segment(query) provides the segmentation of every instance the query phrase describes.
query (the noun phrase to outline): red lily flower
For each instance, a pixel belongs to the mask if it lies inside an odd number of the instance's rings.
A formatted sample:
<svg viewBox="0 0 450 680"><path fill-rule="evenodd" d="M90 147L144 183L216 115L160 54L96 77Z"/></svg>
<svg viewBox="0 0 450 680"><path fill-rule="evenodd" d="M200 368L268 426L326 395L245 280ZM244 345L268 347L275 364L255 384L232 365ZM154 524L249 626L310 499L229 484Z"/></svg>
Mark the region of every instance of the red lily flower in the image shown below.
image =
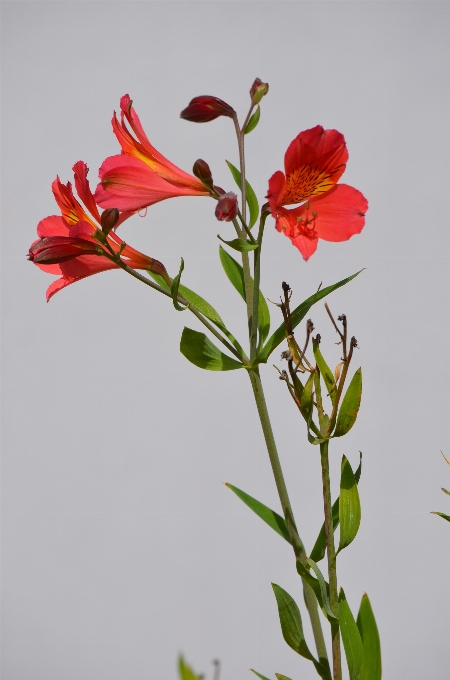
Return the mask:
<svg viewBox="0 0 450 680"><path fill-rule="evenodd" d="M168 198L179 196L209 196L210 192L198 179L180 169L159 153L150 143L135 112L128 94L120 99L121 115L120 123L115 112L112 120L113 130L122 148L122 154L106 158L99 171L100 183L97 187L95 197L97 204L105 208L116 207L120 210L136 211ZM136 138L131 133L127 126L127 121Z"/></svg>
<svg viewBox="0 0 450 680"><path fill-rule="evenodd" d="M91 216L86 211L74 196L70 181L65 185L60 182L58 176L51 186L57 203L61 210L62 216L51 215L40 221L37 228L38 240L31 245L28 256L31 261L44 271L61 277L52 283L46 291L47 302L55 293L76 281L97 273L120 267L108 258L109 253L106 244L116 253L121 252L121 260L134 269L148 269L162 275L166 270L160 262L143 254L127 245L121 250L124 242L111 230L107 236L101 232L101 218L87 179L88 168L84 162L78 161L73 167L77 192ZM120 216L115 226L117 226L130 216L133 212L124 212Z"/></svg>
<svg viewBox="0 0 450 680"><path fill-rule="evenodd" d="M272 214L276 221L276 229L288 236L306 261L315 252L319 238L329 241L343 241L360 232L364 226L368 202L359 191L345 184L335 185L345 170L348 154L343 135L335 130L324 130L322 126L317 126L299 134L288 147L285 156L285 174L278 170L269 180L269 190L267 196ZM285 205L302 204L292 209L286 209Z"/></svg>

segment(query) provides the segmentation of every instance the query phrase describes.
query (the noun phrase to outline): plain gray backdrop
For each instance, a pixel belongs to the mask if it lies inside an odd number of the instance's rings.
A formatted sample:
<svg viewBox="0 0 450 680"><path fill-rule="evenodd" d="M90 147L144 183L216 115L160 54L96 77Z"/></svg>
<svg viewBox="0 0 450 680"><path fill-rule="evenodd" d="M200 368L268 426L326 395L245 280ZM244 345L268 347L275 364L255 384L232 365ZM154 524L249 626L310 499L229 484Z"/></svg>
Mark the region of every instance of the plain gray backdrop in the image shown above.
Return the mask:
<svg viewBox="0 0 450 680"><path fill-rule="evenodd" d="M449 2L39 2L3 2L3 629L2 680L176 680L176 655L182 650L197 671L211 676L213 658L223 661L222 680L248 679L250 666L272 678L277 671L297 680L317 678L312 665L289 649L282 638L270 582L278 583L303 602L290 548L221 484L229 481L279 511L279 503L245 372L218 374L198 370L179 354L182 325L199 328L192 314L175 312L168 300L116 270L73 284L46 304L45 291L52 279L25 259L39 220L58 211L49 186L56 175L71 181L71 166L80 158L88 163L93 187L102 159L119 151L109 123L122 95L129 92L153 145L187 172L199 156L209 161L218 185L234 188L223 159L239 162L232 124L227 118L198 126L179 119L179 113L195 95L211 94L227 100L243 117L248 109L248 89L256 76L270 83L259 126L247 139L248 178L263 201L269 176L282 167L285 148L300 131L318 124L344 132L351 155L343 181L363 191L370 203L365 230L345 244L322 243L308 264L268 220L263 259L262 291L276 301L282 280L289 282L298 303L317 289L366 267L358 279L328 298L334 314L346 312L360 347L356 361L364 367L364 392L361 413L351 433L332 447L333 494L337 494L340 460L344 452L356 467L359 449L364 454L361 484L362 524L357 540L340 557L339 577L354 611L367 590L381 631L385 680L443 678L450 666L449 601L450 526L430 510L449 512L449 500L439 489L449 485L450 472L438 450L448 454L449 214ZM219 267L217 233L232 239L231 227L215 221L212 200L185 197L151 206L145 218L133 217L120 231L127 243L163 261L173 276L185 257L184 283L206 297L241 338L245 337L245 308ZM305 443L305 427L270 362L261 373L302 539L310 549L322 522L320 471L316 448ZM321 304L310 312L331 364L340 360L335 336ZM274 328L281 320L277 308L271 307Z"/></svg>

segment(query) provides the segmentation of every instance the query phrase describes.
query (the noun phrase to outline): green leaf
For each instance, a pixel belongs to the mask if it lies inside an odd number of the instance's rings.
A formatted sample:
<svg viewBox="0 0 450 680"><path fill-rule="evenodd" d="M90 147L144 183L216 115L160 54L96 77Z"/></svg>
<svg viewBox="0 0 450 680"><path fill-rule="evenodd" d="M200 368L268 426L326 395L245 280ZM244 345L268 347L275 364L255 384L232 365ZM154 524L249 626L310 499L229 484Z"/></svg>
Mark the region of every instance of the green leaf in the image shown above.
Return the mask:
<svg viewBox="0 0 450 680"><path fill-rule="evenodd" d="M193 671L191 667L185 662L182 655L180 655L178 664L180 680L201 680L201 676L196 675Z"/></svg>
<svg viewBox="0 0 450 680"><path fill-rule="evenodd" d="M277 513L246 493L238 488L228 483L224 484L229 488L258 516L275 531L289 543L291 543L285 520Z"/></svg>
<svg viewBox="0 0 450 680"><path fill-rule="evenodd" d="M242 266L220 246L219 251L220 259L224 270L228 278L243 300L246 301L243 270ZM267 303L260 289L258 304L258 326L260 339L259 340L261 345L266 338L270 329L270 315ZM251 279L251 284L253 287L253 279Z"/></svg>
<svg viewBox="0 0 450 680"><path fill-rule="evenodd" d="M238 342L226 327L218 312L203 298L192 290L181 284L179 286L179 293L209 320L221 330L232 343L240 353L244 356L245 354L241 346ZM162 277L149 271L148 272L155 281L157 283L166 290L170 290L169 287Z"/></svg>
<svg viewBox="0 0 450 680"><path fill-rule="evenodd" d="M252 115L249 120L244 130L244 134L248 134L255 129L259 122L260 118L260 107L259 104L256 110Z"/></svg>
<svg viewBox="0 0 450 680"><path fill-rule="evenodd" d="M325 297L332 292L354 279L362 270L349 277L337 283L320 290L299 305L292 313L292 327L294 328L299 324L309 311L313 305ZM256 363L266 363L270 355L285 338L285 327L283 323L272 335L256 358Z"/></svg>
<svg viewBox="0 0 450 680"><path fill-rule="evenodd" d="M181 275L184 269L184 261L182 257L180 266L179 273L173 278L170 290L172 297L174 307L178 311L183 311L188 307L181 306L177 301L179 290Z"/></svg>
<svg viewBox="0 0 450 680"><path fill-rule="evenodd" d="M230 241L226 241L218 235L218 238L224 243L234 250L241 252L247 252L252 251L258 248L258 244L253 244L240 238L237 238Z"/></svg>
<svg viewBox="0 0 450 680"><path fill-rule="evenodd" d="M442 491L448 495L450 495L450 492L444 488L441 488Z"/></svg>
<svg viewBox="0 0 450 680"><path fill-rule="evenodd" d="M318 562L324 558L326 550L326 539L325 524L323 523L317 539L309 558L316 562ZM339 524L339 496L332 506L332 514L333 530L334 532ZM362 455L360 451L360 462L355 474L356 483L359 483L362 465Z"/></svg>
<svg viewBox="0 0 450 680"><path fill-rule="evenodd" d="M335 381L334 376L326 362L320 350L318 343L313 338L313 350L316 363L323 378L328 391L328 393L333 404L334 404L337 395Z"/></svg>
<svg viewBox="0 0 450 680"><path fill-rule="evenodd" d="M252 672L262 680L270 680L265 676L264 676L253 669L250 669Z"/></svg>
<svg viewBox="0 0 450 680"><path fill-rule="evenodd" d="M278 679L279 680L291 680L291 679L284 675L277 673L275 673L275 674Z"/></svg>
<svg viewBox="0 0 450 680"><path fill-rule="evenodd" d="M297 571L304 581L306 581L312 588L316 596L318 602L326 618L331 622L335 622L337 618L331 610L329 598L329 584L325 581L321 572L316 563L307 558L308 565L316 572L317 579L311 574L306 566L297 558L296 565Z"/></svg>
<svg viewBox="0 0 450 680"><path fill-rule="evenodd" d="M357 620L357 625L363 645L364 654L364 658L360 680L381 680L382 676L382 665L380 640L377 626L368 596L365 593L362 598Z"/></svg>
<svg viewBox="0 0 450 680"><path fill-rule="evenodd" d="M432 512L429 514L434 514L439 516L450 522L450 516L440 512Z"/></svg>
<svg viewBox="0 0 450 680"><path fill-rule="evenodd" d="M333 437L339 437L347 434L354 424L356 420L360 405L362 389L362 373L360 367L355 373L349 385L339 410L336 427L333 434Z"/></svg>
<svg viewBox="0 0 450 680"><path fill-rule="evenodd" d="M190 362L199 367L207 370L218 371L225 371L243 368L243 364L222 353L209 339L205 334L193 330L187 327L184 327L180 343L180 351Z"/></svg>
<svg viewBox="0 0 450 680"><path fill-rule="evenodd" d="M246 180L245 184L246 186L246 201L248 205L249 209L250 216L249 223L249 228L251 229L257 221L259 214L259 206L257 198L255 193L248 181ZM232 164L228 161L226 161L235 181L239 188L241 188L241 174L239 170Z"/></svg>
<svg viewBox="0 0 450 680"><path fill-rule="evenodd" d="M359 528L361 519L361 511L359 495L356 480L349 462L345 456L342 457L339 506L340 538L338 552L348 546L355 538Z"/></svg>
<svg viewBox="0 0 450 680"><path fill-rule="evenodd" d="M364 656L364 652L363 645L359 631L349 606L346 600L344 591L341 589L339 596L339 621L341 634L349 671L350 680L361 680L361 672Z"/></svg>

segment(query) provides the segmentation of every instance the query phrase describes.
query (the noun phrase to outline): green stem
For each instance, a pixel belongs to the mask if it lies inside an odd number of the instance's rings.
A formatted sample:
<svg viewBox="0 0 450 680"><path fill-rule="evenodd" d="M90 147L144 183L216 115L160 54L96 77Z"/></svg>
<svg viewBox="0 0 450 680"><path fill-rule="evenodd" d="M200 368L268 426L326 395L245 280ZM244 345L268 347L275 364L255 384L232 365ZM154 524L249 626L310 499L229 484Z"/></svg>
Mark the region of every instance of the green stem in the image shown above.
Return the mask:
<svg viewBox="0 0 450 680"><path fill-rule="evenodd" d="M269 456L279 497L295 556L304 563L306 562L306 552L297 529L277 450L258 369L248 370ZM310 586L304 582L303 583L305 601L309 614L319 660L327 667L328 661L326 648L318 610L317 600Z"/></svg>
<svg viewBox="0 0 450 680"><path fill-rule="evenodd" d="M259 231L257 239L258 247L254 252L254 277L253 294L252 323L250 337L250 360L252 361L256 358L257 352L257 339L258 325L259 303L260 276L261 254L262 243L264 232L264 228L268 213L264 212L261 215L260 220Z"/></svg>
<svg viewBox="0 0 450 680"><path fill-rule="evenodd" d="M337 580L336 557L333 528L329 465L328 444L328 440L320 444L321 463L322 469L323 499L324 503L325 527L328 563L328 571L330 594L330 607L334 615L338 618L338 599ZM333 680L342 680L341 659L340 638L339 623L331 623L332 648L333 668Z"/></svg>

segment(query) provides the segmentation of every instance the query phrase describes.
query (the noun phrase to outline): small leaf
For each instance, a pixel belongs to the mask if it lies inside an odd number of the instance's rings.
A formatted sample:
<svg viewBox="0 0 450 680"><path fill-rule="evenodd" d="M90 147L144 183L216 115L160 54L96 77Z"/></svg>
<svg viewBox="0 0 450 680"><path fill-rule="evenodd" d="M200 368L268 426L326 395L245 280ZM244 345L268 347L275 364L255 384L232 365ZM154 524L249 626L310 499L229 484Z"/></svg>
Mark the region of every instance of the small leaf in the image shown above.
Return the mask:
<svg viewBox="0 0 450 680"><path fill-rule="evenodd" d="M172 297L174 307L178 311L183 311L188 307L181 306L177 301L180 283L181 275L184 269L184 261L182 257L180 266L179 273L173 278L170 290Z"/></svg>
<svg viewBox="0 0 450 680"><path fill-rule="evenodd" d="M246 186L246 201L248 205L249 209L250 216L249 223L249 228L251 229L257 221L259 213L259 206L257 198L255 193L248 181L246 180L245 184ZM239 170L232 164L228 161L226 161L235 181L239 188L241 188L241 174Z"/></svg>
<svg viewBox="0 0 450 680"><path fill-rule="evenodd" d="M448 495L450 495L450 492L444 488L441 488L442 491Z"/></svg>
<svg viewBox="0 0 450 680"><path fill-rule="evenodd" d="M238 488L228 483L224 484L229 488L258 516L275 531L289 543L291 543L285 520L277 513L246 493Z"/></svg>
<svg viewBox="0 0 450 680"><path fill-rule="evenodd" d="M256 128L260 119L260 107L259 104L256 110L252 115L249 120L244 130L244 134L248 134Z"/></svg>
<svg viewBox="0 0 450 680"><path fill-rule="evenodd" d="M275 674L278 679L279 680L291 680L291 679L284 675L277 673L275 673Z"/></svg>
<svg viewBox="0 0 450 680"><path fill-rule="evenodd" d="M250 671L251 671L262 680L270 680L267 677L259 673L253 669L250 669Z"/></svg>
<svg viewBox="0 0 450 680"><path fill-rule="evenodd" d="M434 514L439 516L450 522L450 516L440 512L432 512L429 514Z"/></svg>
<svg viewBox="0 0 450 680"><path fill-rule="evenodd" d="M230 241L226 241L218 235L218 238L224 243L234 250L241 252L247 252L252 251L258 248L258 244L252 244L248 241L246 241L240 238L237 238Z"/></svg>
<svg viewBox="0 0 450 680"><path fill-rule="evenodd" d="M332 437L339 437L347 434L354 424L356 420L360 405L362 389L362 374L360 367L355 373L350 383L340 407L335 430Z"/></svg>
<svg viewBox="0 0 450 680"><path fill-rule="evenodd" d="M330 622L334 622L338 619L331 610L329 599L329 584L324 580L323 576L318 567L313 561L307 558L308 565L313 568L317 576L317 579L312 575L304 564L297 558L296 565L297 571L304 581L310 585L325 616Z"/></svg>
<svg viewBox="0 0 450 680"><path fill-rule="evenodd" d="M359 631L349 606L346 600L344 591L341 589L339 596L339 621L341 634L349 671L350 680L361 680L361 672L364 656L364 652L363 645Z"/></svg>
<svg viewBox="0 0 450 680"><path fill-rule="evenodd" d="M300 612L297 605L293 599L284 589L277 585L272 583L272 586L277 602L282 632L284 638L287 643L292 649L305 658L313 660L304 636Z"/></svg>
<svg viewBox="0 0 450 680"><path fill-rule="evenodd" d="M323 523L317 539L309 558L316 562L318 562L324 558L326 550L326 539L325 524ZM332 514L333 530L334 532L339 524L339 496L332 506ZM360 462L355 474L356 483L359 483L362 465L362 455L360 451Z"/></svg>
<svg viewBox="0 0 450 680"><path fill-rule="evenodd" d="M201 680L200 676L196 675L193 671L191 667L185 662L183 657L181 654L179 657L179 664L178 662L180 680Z"/></svg>
<svg viewBox="0 0 450 680"><path fill-rule="evenodd" d="M359 495L356 480L349 462L345 456L342 457L339 506L340 538L338 552L348 546L355 538L359 528L361 519L361 511Z"/></svg>
<svg viewBox="0 0 450 680"><path fill-rule="evenodd" d="M320 350L318 343L313 339L313 350L316 363L323 378L329 395L332 402L334 404L337 395L336 390L336 385L335 381L334 376L327 364Z"/></svg>
<svg viewBox="0 0 450 680"><path fill-rule="evenodd" d="M205 334L193 330L189 328L184 327L180 343L180 351L190 362L199 367L207 370L218 371L225 371L243 368L243 364L222 353L209 339Z"/></svg>
<svg viewBox="0 0 450 680"><path fill-rule="evenodd" d="M362 598L357 620L357 625L363 645L364 653L364 658L360 680L381 680L382 676L382 665L380 640L377 626L368 596L365 593Z"/></svg>
<svg viewBox="0 0 450 680"><path fill-rule="evenodd" d="M309 311L313 305L325 297L332 292L354 279L362 270L349 277L340 281L337 283L320 290L303 302L293 311L291 316L293 329L299 324ZM272 334L266 344L258 355L255 363L266 363L270 355L285 338L285 328L284 323Z"/></svg>

